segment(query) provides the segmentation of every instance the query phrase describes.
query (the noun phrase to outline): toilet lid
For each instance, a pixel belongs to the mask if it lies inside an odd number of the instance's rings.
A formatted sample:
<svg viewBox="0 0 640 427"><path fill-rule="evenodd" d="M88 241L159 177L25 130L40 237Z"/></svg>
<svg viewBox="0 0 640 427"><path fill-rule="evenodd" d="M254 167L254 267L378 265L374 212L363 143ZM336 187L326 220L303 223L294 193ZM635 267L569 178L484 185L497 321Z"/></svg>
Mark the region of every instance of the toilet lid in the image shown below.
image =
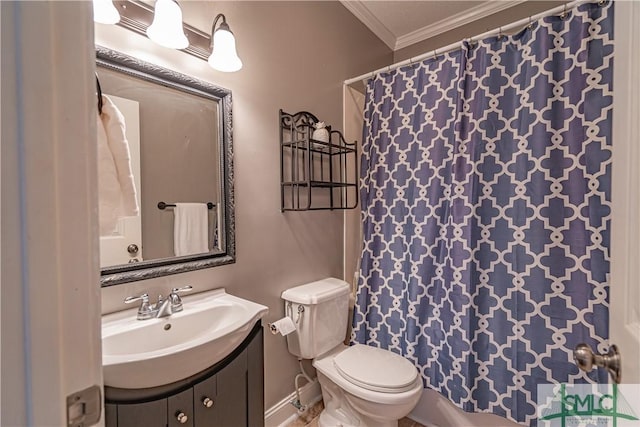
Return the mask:
<svg viewBox="0 0 640 427"><path fill-rule="evenodd" d="M395 393L403 392L412 389L418 374L416 367L406 359L390 351L365 345L354 345L337 354L333 361L338 372L346 379L352 383L369 390L382 392Z"/></svg>

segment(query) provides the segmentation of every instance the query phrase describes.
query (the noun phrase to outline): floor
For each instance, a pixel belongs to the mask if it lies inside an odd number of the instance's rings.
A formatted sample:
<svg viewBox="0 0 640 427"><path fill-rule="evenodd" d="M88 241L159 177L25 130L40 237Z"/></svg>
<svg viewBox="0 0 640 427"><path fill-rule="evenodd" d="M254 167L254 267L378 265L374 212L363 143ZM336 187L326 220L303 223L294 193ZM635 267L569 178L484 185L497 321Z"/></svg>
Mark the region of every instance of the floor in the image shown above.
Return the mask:
<svg viewBox="0 0 640 427"><path fill-rule="evenodd" d="M320 413L324 407L322 401L317 403L304 414L291 424L287 427L318 427L318 418ZM424 427L423 425L412 420L408 418L404 418L399 420L398 427Z"/></svg>

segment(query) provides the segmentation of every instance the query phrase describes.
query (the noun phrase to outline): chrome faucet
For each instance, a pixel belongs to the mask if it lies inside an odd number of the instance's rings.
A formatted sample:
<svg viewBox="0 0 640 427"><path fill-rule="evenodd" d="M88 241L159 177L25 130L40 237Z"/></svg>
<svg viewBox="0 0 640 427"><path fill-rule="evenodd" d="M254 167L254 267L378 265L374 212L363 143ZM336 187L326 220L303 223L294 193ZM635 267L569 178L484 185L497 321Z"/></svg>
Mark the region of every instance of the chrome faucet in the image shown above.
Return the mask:
<svg viewBox="0 0 640 427"><path fill-rule="evenodd" d="M150 304L149 295L145 293L139 296L132 296L125 298L124 302L128 304L141 300L141 304L136 315L138 320L145 320L155 318L167 317L175 313L183 310L183 303L178 293L187 292L193 289L190 285L178 288L173 288L168 297L165 300L162 295L158 295L158 300L156 304Z"/></svg>
<svg viewBox="0 0 640 427"><path fill-rule="evenodd" d="M161 293L158 297L158 300L155 306L155 312L156 310L155 316L156 318L167 317L173 314L170 298L164 299Z"/></svg>

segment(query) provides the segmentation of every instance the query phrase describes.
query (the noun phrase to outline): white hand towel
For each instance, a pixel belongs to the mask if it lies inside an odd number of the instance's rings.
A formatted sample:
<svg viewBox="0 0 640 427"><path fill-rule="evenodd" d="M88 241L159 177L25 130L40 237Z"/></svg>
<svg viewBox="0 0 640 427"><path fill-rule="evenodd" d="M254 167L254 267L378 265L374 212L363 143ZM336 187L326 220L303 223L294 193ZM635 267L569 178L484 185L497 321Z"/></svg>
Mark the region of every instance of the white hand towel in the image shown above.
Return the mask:
<svg viewBox="0 0 640 427"><path fill-rule="evenodd" d="M208 243L208 208L206 204L202 203L176 203L174 210L174 252L176 256L183 256L202 253L209 252Z"/></svg>

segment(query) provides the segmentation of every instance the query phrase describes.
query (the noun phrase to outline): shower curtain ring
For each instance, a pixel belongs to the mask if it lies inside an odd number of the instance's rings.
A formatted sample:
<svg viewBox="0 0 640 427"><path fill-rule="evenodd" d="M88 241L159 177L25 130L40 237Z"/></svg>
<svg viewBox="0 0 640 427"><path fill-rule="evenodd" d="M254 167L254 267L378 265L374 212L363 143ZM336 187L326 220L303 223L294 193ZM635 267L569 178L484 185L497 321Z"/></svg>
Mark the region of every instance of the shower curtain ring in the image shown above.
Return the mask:
<svg viewBox="0 0 640 427"><path fill-rule="evenodd" d="M471 49L475 48L475 43L472 37L469 37L468 42Z"/></svg>
<svg viewBox="0 0 640 427"><path fill-rule="evenodd" d="M560 16L561 19L563 20L567 19L567 12L566 5L567 4L563 5L563 11L561 15Z"/></svg>
<svg viewBox="0 0 640 427"><path fill-rule="evenodd" d="M598 4L599 6L603 6L607 4L607 0L600 0L599 2L598 0Z"/></svg>
<svg viewBox="0 0 640 427"><path fill-rule="evenodd" d="M437 49L434 49L434 52L433 59L436 60L438 59L438 56Z"/></svg>
<svg viewBox="0 0 640 427"><path fill-rule="evenodd" d="M533 29L533 25L532 18L533 17L529 16L529 23L527 27L527 28L531 30Z"/></svg>

